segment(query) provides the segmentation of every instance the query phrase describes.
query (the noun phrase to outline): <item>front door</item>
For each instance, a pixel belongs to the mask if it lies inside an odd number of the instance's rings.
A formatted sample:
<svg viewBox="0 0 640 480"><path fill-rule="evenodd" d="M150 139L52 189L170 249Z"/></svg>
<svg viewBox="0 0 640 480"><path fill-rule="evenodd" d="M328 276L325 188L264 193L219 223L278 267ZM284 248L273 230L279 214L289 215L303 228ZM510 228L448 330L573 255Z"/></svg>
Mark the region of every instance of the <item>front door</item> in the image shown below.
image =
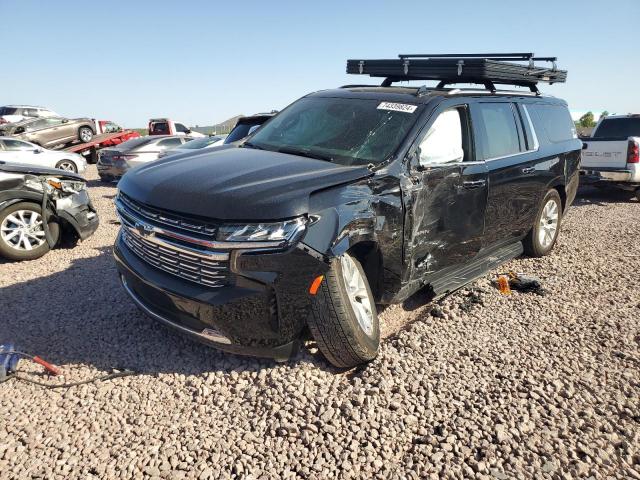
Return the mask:
<svg viewBox="0 0 640 480"><path fill-rule="evenodd" d="M405 261L408 265L412 281L426 281L444 269L463 264L475 257L482 247L484 228L484 219L487 196L487 170L484 162L476 160L468 105L450 105L434 112L410 153L410 182L404 193L406 209L405 230Z"/></svg>

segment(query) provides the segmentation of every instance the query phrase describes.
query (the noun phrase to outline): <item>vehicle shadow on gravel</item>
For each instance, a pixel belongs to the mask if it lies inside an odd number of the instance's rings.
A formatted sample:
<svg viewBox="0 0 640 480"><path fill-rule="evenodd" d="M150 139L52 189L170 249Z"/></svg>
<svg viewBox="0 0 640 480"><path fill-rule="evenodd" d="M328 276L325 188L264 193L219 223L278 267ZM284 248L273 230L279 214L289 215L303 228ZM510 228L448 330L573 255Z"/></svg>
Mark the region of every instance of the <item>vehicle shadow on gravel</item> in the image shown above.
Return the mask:
<svg viewBox="0 0 640 480"><path fill-rule="evenodd" d="M39 356L54 364L61 366L84 364L105 372L113 368L126 368L145 374L174 373L187 375L218 371L229 372L235 370L258 371L276 366L275 361L228 354L192 341L146 317L127 297L119 282L110 247L96 249L100 254L95 257L76 259L70 267L62 271L0 289L0 310L4 314L0 325L0 343L15 343L22 351ZM303 349L285 365L293 366L300 362L313 363L315 368L339 372L320 356Z"/></svg>
<svg viewBox="0 0 640 480"><path fill-rule="evenodd" d="M574 201L572 206L579 207L589 205L604 205L614 203L640 203L635 199L634 193L616 188L610 187L605 187L599 188L592 186L581 185L578 190L575 201Z"/></svg>

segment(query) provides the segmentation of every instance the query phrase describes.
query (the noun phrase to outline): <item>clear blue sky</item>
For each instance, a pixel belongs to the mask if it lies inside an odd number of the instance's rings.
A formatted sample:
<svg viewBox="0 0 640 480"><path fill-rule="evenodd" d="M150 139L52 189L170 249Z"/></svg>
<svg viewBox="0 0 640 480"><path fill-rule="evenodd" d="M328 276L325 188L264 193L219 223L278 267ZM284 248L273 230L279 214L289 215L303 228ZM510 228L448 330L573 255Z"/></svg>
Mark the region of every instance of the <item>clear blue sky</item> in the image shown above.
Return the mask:
<svg viewBox="0 0 640 480"><path fill-rule="evenodd" d="M567 99L572 110L607 110L620 113L640 112L640 38L638 34L640 0L582 1L567 0L509 1L346 1L257 1L227 2L197 1L60 1L0 0L2 64L0 71L0 105L15 103L41 104L68 116L87 116L115 121L129 127L144 127L150 117L166 115L193 125L210 125L236 115L281 108L308 92L369 79L345 75L346 58L382 58L404 53L532 51L540 55L557 55L561 67L570 70L567 84L543 87L545 92Z"/></svg>

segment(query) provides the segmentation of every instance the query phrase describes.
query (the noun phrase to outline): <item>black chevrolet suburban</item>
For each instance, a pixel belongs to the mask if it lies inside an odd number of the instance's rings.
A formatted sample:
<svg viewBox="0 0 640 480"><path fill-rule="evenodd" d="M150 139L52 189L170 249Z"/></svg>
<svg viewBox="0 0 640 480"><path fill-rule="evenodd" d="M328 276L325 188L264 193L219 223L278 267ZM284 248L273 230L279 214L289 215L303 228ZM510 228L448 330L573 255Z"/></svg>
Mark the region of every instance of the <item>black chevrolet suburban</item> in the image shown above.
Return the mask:
<svg viewBox="0 0 640 480"><path fill-rule="evenodd" d="M563 215L576 195L582 142L578 140L565 101L541 95L536 83L564 81L567 72L555 68L555 58L537 58L530 54L403 57L390 60L349 60L347 72L386 78L381 86L350 86L308 94L285 109L250 137L240 148L197 154L177 162L169 158L131 170L120 182L116 203L122 226L114 251L122 284L135 303L152 318L206 343L230 352L286 359L310 333L327 359L338 367L350 367L373 359L378 352L380 331L375 305L401 302L422 288L437 296L455 290L506 261L522 254L542 257L554 247ZM440 80L436 88L392 86L400 80ZM446 87L458 83L482 83L485 88L463 89ZM501 91L494 84L515 84L530 90ZM540 67L536 60L553 62L553 67Z"/></svg>

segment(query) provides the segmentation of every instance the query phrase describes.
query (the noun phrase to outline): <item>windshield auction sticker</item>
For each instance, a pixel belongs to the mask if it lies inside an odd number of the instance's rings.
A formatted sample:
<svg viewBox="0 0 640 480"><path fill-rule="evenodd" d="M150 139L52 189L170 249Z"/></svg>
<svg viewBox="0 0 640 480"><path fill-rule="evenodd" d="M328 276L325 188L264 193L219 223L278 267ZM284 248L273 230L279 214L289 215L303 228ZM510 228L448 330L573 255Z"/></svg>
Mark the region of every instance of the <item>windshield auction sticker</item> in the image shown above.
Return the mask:
<svg viewBox="0 0 640 480"><path fill-rule="evenodd" d="M400 103L385 102L381 102L377 107L377 109L385 110L400 111L398 112L413 113L417 109L417 105L406 104Z"/></svg>

